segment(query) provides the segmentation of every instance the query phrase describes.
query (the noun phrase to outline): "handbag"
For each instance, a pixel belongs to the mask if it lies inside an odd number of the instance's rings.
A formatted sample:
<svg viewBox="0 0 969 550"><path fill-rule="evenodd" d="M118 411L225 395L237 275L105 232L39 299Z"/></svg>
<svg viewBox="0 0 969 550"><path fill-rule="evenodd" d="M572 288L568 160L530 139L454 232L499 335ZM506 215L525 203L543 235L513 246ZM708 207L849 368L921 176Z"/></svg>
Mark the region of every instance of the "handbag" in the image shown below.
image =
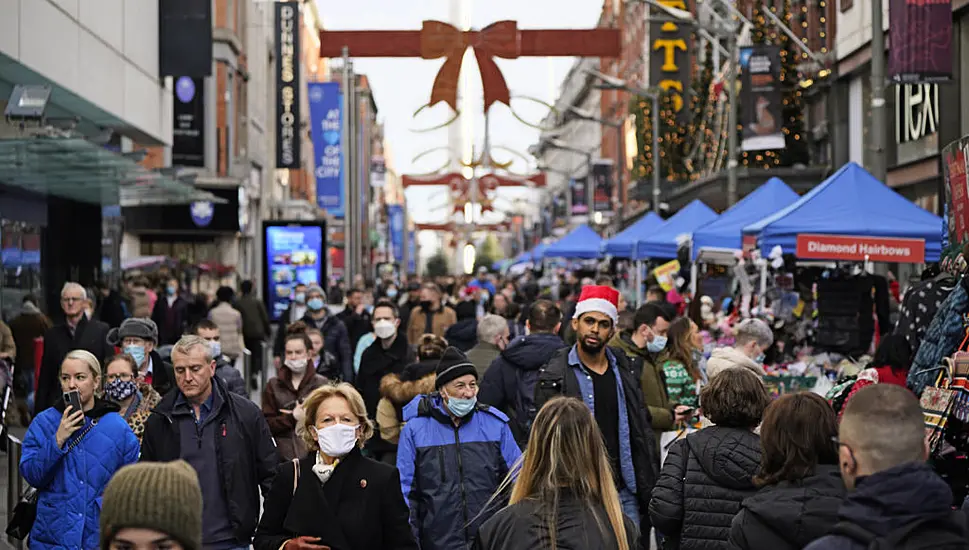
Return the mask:
<svg viewBox="0 0 969 550"><path fill-rule="evenodd" d="M928 443L931 451L935 452L944 440L945 429L954 406L956 394L949 386L949 382L952 372L952 361L946 357L945 361L946 365L940 368L940 372L934 386L926 386L920 398L920 404L923 411L924 421Z"/></svg>
<svg viewBox="0 0 969 550"><path fill-rule="evenodd" d="M39 491L35 488L27 486L10 517L5 532L9 536L18 540L25 540L31 531L36 518L38 497ZM65 454L72 452L97 423L99 419L95 418L68 446Z"/></svg>

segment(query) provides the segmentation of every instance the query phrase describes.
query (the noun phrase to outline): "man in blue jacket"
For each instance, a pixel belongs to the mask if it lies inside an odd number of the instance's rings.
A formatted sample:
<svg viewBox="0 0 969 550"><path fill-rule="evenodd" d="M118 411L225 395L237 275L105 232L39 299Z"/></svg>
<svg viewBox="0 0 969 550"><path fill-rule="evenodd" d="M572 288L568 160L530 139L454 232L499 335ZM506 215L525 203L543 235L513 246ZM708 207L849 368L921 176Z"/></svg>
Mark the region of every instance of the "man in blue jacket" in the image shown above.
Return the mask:
<svg viewBox="0 0 969 550"><path fill-rule="evenodd" d="M397 461L404 496L410 509L410 523L422 550L448 550L470 547L479 527L506 503L507 498L490 499L521 454L508 425L506 416L492 407L477 403L477 370L464 354L455 348L449 347L437 365L435 386L439 393L415 398L403 409L405 424L400 437Z"/></svg>

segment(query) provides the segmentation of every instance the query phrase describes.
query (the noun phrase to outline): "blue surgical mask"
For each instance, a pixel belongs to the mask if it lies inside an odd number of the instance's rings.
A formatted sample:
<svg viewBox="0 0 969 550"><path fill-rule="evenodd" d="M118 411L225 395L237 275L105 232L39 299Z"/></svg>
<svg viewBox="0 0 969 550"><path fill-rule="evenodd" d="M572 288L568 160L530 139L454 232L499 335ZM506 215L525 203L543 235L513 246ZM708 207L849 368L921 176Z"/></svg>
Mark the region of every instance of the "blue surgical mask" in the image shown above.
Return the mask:
<svg viewBox="0 0 969 550"><path fill-rule="evenodd" d="M144 362L146 355L144 346L136 345L126 345L123 349L124 353L131 355L134 359L137 365L141 366Z"/></svg>
<svg viewBox="0 0 969 550"><path fill-rule="evenodd" d="M177 292L177 287L173 286L166 286L166 291L169 296L174 296Z"/></svg>
<svg viewBox="0 0 969 550"><path fill-rule="evenodd" d="M296 293L294 297L294 301L301 304L306 302L305 301L305 293L300 292Z"/></svg>
<svg viewBox="0 0 969 550"><path fill-rule="evenodd" d="M220 357L222 355L221 342L219 341L210 341L210 346L213 359Z"/></svg>
<svg viewBox="0 0 969 550"><path fill-rule="evenodd" d="M658 335L654 334L653 340L647 343L647 350L652 353L658 353L664 349L666 345L668 340L666 336Z"/></svg>
<svg viewBox="0 0 969 550"><path fill-rule="evenodd" d="M388 288L386 292L386 296L391 299L393 299L397 298L398 294L398 290L395 288Z"/></svg>
<svg viewBox="0 0 969 550"><path fill-rule="evenodd" d="M446 404L449 411L457 417L461 418L467 416L475 408L477 401L476 396L469 399L458 398L454 397L449 397Z"/></svg>
<svg viewBox="0 0 969 550"><path fill-rule="evenodd" d="M766 354L762 352L758 356L754 358L754 361L759 364L763 364L766 358Z"/></svg>
<svg viewBox="0 0 969 550"><path fill-rule="evenodd" d="M324 301L320 298L312 298L307 302L307 306L310 310L315 311L321 311L324 307Z"/></svg>

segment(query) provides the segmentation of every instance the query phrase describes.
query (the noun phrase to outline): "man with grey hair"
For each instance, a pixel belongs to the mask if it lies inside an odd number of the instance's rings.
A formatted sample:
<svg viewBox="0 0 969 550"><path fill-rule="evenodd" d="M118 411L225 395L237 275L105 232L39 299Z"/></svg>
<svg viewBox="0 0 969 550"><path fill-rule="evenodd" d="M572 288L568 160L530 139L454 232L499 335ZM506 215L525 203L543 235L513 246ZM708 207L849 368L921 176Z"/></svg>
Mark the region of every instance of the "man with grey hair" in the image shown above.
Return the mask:
<svg viewBox="0 0 969 550"><path fill-rule="evenodd" d="M510 331L507 320L499 315L489 314L481 318L477 323L477 344L467 352L467 357L474 365L480 380L484 377L486 371L491 364L500 354L508 344L510 336Z"/></svg>
<svg viewBox="0 0 969 550"><path fill-rule="evenodd" d="M205 505L203 512L203 546L208 549L233 550L249 547L258 522L260 510L259 488L264 496L268 493L279 458L266 421L259 408L246 398L231 393L215 374L216 364L208 341L195 334L183 336L174 346L171 353L177 388L166 395L146 421L142 444L141 461L169 462L181 459L189 463L197 472Z"/></svg>
<svg viewBox="0 0 969 550"><path fill-rule="evenodd" d="M174 378L171 365L164 362L160 355L155 349L158 344L158 327L150 318L130 318L123 321L119 327L110 330L107 336L107 340L110 345L120 347L123 353L130 355L135 361L138 366L138 376L163 396L174 387Z"/></svg>
<svg viewBox="0 0 969 550"><path fill-rule="evenodd" d="M952 510L953 494L947 483L925 463L929 456L929 447L925 436L924 417L918 399L905 388L891 384L875 384L861 389L850 399L845 407L836 444L842 478L849 492L838 511L838 522L828 534L807 546L805 550L864 550L870 548L966 549L969 545L964 512Z"/></svg>
<svg viewBox="0 0 969 550"><path fill-rule="evenodd" d="M64 358L70 351L81 349L90 351L101 363L114 352L105 340L109 330L108 325L100 321L89 319L84 314L87 293L84 287L74 282L67 282L61 290L60 303L64 318L44 333L44 348L35 399L34 412L37 413L53 405L62 398L61 386L58 377L60 366Z"/></svg>
<svg viewBox="0 0 969 550"><path fill-rule="evenodd" d="M765 374L763 363L766 351L773 344L773 332L765 322L759 319L747 319L738 324L735 328L735 346L714 349L710 358L707 363L707 374L710 379L724 369L737 367L746 368L759 375Z"/></svg>

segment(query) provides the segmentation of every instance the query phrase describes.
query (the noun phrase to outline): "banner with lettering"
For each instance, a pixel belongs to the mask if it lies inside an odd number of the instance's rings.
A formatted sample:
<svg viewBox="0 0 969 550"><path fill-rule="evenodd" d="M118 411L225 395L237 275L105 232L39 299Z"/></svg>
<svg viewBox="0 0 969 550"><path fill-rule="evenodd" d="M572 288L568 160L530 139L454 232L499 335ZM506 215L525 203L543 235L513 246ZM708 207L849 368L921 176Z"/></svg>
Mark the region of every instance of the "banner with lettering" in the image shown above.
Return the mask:
<svg viewBox="0 0 969 550"><path fill-rule="evenodd" d="M650 22L649 34L650 54L650 87L658 87L672 94L673 108L677 114L677 121L684 125L689 122L690 115L686 100L686 95L691 86L692 68L692 58L690 47L692 40L692 29L690 24L677 24L662 10L654 8L650 16L659 20ZM690 8L684 0L658 0L662 5L689 12Z"/></svg>
<svg viewBox="0 0 969 550"><path fill-rule="evenodd" d="M952 9L951 0L889 0L889 40L890 44L887 68L889 80L899 83L922 83L948 81L952 78L953 53L952 48Z"/></svg>
<svg viewBox="0 0 969 550"><path fill-rule="evenodd" d="M405 213L402 205L392 204L386 206L389 229L392 259L390 261L398 263L403 261L404 257L405 235Z"/></svg>
<svg viewBox="0 0 969 550"><path fill-rule="evenodd" d="M784 124L782 109L782 94L780 84L780 47L772 45L758 45L750 47L745 47L740 50L740 67L742 72L740 100L742 106L740 123L743 129L741 147L742 151L758 151L784 149L787 143L783 132Z"/></svg>
<svg viewBox="0 0 969 550"><path fill-rule="evenodd" d="M586 177L570 179L571 205L571 213L573 216L580 215L587 215L589 212L588 181Z"/></svg>
<svg viewBox="0 0 969 550"><path fill-rule="evenodd" d="M342 116L343 97L338 82L308 82L308 93L310 112L311 136L314 150L317 205L338 219L344 217L345 192L343 179Z"/></svg>
<svg viewBox="0 0 969 550"><path fill-rule="evenodd" d="M599 159L594 162L592 169L593 179L593 210L596 212L612 212L613 180L612 182L613 161L609 159Z"/></svg>
<svg viewBox="0 0 969 550"><path fill-rule="evenodd" d="M276 66L275 75L276 107L275 111L276 141L276 169L297 169L301 168L300 111L301 100L300 91L300 68L302 61L300 50L301 31L300 2L276 2L274 26Z"/></svg>
<svg viewBox="0 0 969 550"><path fill-rule="evenodd" d="M942 165L944 174L945 210L945 220L947 227L947 240L950 246L960 249L969 241L969 182L966 177L969 172L969 136L965 136L960 139L947 145L942 152Z"/></svg>
<svg viewBox="0 0 969 550"><path fill-rule="evenodd" d="M864 261L898 263L925 263L925 243L924 239L888 238L848 235L798 234L796 244L796 258L835 261Z"/></svg>

